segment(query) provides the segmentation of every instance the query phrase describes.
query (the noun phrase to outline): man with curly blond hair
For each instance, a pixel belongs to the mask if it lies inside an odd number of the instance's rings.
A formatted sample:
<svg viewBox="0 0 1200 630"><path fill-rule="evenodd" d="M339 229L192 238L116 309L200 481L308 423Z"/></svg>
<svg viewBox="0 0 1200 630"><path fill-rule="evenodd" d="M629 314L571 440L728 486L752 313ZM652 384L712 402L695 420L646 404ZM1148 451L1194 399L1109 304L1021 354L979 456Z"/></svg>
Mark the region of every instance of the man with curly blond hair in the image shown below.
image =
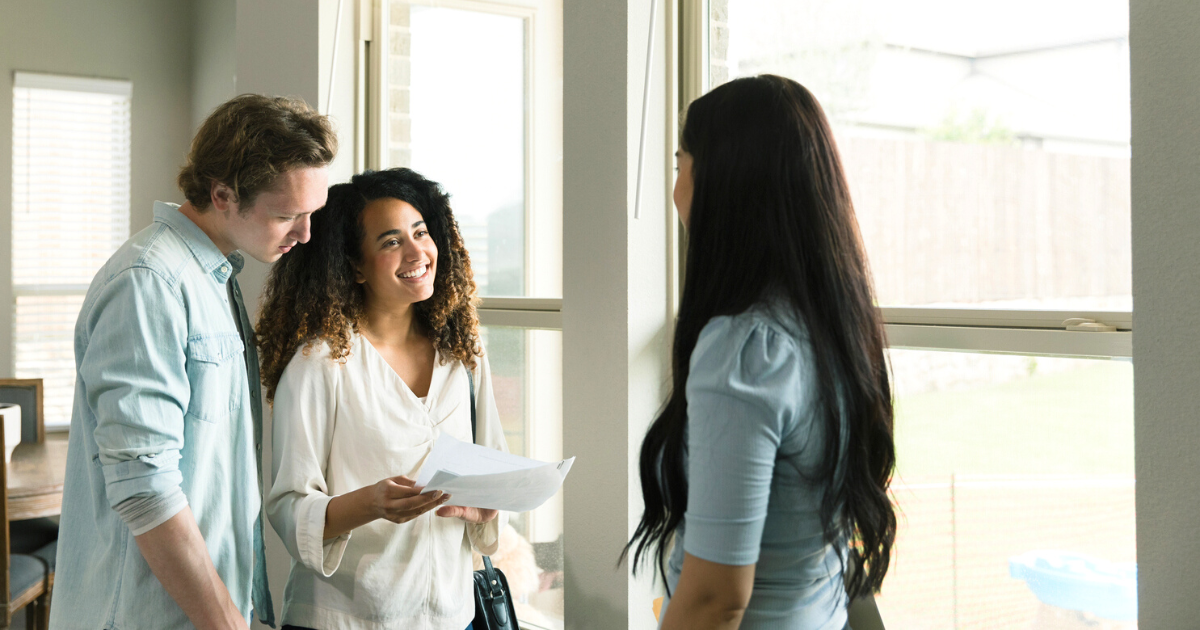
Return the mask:
<svg viewBox="0 0 1200 630"><path fill-rule="evenodd" d="M218 107L198 130L177 181L187 201L181 205L155 202L154 223L128 240L95 275L75 326L76 385L50 626L65 629L248 628L252 612L273 627L274 614L266 579L261 509L261 401L254 335L236 278L245 261L239 251L268 264L310 237L309 217L326 203L329 164L337 152L337 139L328 119L298 100L244 94Z"/></svg>

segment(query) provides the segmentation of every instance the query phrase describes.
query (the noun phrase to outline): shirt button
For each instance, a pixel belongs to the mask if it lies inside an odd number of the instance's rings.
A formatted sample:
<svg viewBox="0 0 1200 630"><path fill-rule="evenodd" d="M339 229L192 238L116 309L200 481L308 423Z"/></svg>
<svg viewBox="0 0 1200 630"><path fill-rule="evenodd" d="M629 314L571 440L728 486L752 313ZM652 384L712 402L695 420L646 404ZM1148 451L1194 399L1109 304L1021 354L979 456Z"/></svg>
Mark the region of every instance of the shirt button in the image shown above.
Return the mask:
<svg viewBox="0 0 1200 630"><path fill-rule="evenodd" d="M229 269L228 266L224 265L223 264L220 268L220 271L223 273L227 273Z"/></svg>

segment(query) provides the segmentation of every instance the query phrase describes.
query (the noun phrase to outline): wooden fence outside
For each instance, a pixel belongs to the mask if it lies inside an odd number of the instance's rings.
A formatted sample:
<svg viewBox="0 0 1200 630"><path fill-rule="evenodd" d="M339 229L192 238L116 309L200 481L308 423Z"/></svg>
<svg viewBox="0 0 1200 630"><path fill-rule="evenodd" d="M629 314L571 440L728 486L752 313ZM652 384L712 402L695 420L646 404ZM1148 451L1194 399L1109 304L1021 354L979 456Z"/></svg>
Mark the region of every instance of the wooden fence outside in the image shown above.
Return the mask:
<svg viewBox="0 0 1200 630"><path fill-rule="evenodd" d="M1130 160L1125 158L1061 154L1029 148L907 139L843 138L839 145L874 275L880 305L965 304L1006 300L1044 300L1091 296L1128 296L1131 291L1130 206Z"/></svg>
<svg viewBox="0 0 1200 630"><path fill-rule="evenodd" d="M1009 574L1009 558L1034 550L1059 550L1084 554L1116 562L1136 562L1135 488L1133 478L1041 476L1005 479L979 476L952 476L904 480L891 488L901 511L893 561L877 603L889 630L1028 630L1039 612L1038 600L1028 586ZM1118 623L1095 628L1127 627Z"/></svg>

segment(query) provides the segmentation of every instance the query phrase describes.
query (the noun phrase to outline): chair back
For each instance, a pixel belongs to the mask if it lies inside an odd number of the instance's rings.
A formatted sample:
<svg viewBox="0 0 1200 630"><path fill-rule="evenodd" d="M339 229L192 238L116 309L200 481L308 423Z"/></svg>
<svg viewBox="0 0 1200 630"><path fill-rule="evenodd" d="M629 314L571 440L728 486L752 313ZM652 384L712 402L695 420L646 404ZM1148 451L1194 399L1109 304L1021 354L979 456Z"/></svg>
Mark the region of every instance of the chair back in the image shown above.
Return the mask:
<svg viewBox="0 0 1200 630"><path fill-rule="evenodd" d="M45 438L43 393L43 379L0 379L0 403L10 403L20 405L22 422L21 441L25 443L42 443Z"/></svg>
<svg viewBox="0 0 1200 630"><path fill-rule="evenodd" d="M14 611L25 608L27 628L48 629L49 591L52 579L45 561L30 555L17 555L16 587L18 592L14 593L14 571L8 490L9 466L0 461L0 549L3 553L3 569L0 573L0 629L11 626ZM37 443L44 440L44 432L41 379L0 379L0 402L20 404L22 411L22 443ZM6 433L0 426L0 457L5 451Z"/></svg>
<svg viewBox="0 0 1200 630"><path fill-rule="evenodd" d="M8 481L7 466L0 462L0 548L3 552L4 564L4 569L0 574L0 601L4 605L0 606L0 621L3 621L3 627L7 627L11 624L12 612L10 604L12 600L10 573L11 569L10 534L8 515L8 496L7 485ZM5 451L5 440L4 431L0 428L0 458Z"/></svg>

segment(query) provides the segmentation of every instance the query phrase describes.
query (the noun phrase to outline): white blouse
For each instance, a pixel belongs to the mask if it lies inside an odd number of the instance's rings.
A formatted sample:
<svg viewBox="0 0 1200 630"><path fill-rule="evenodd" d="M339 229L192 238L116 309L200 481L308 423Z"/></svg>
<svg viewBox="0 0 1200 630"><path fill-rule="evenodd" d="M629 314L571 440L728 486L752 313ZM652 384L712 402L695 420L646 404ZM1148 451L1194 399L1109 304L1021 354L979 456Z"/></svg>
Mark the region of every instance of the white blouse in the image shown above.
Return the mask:
<svg viewBox="0 0 1200 630"><path fill-rule="evenodd" d="M267 516L294 559L284 595L282 623L328 630L365 629L463 630L473 620L472 546L482 554L495 553L506 514L485 524L468 524L457 518L438 517L432 510L402 525L379 519L332 540L323 540L326 507L331 498L400 474L414 478L437 437L444 432L462 441L471 441L468 375L463 364L455 359L444 364L438 354L426 402L421 402L364 336L352 334L350 353L344 365L332 360L326 343L315 344L306 354L299 350L286 368L277 387L273 411L273 484L266 501ZM494 398L489 364L483 356L475 369L478 443L506 452L507 448Z"/></svg>

